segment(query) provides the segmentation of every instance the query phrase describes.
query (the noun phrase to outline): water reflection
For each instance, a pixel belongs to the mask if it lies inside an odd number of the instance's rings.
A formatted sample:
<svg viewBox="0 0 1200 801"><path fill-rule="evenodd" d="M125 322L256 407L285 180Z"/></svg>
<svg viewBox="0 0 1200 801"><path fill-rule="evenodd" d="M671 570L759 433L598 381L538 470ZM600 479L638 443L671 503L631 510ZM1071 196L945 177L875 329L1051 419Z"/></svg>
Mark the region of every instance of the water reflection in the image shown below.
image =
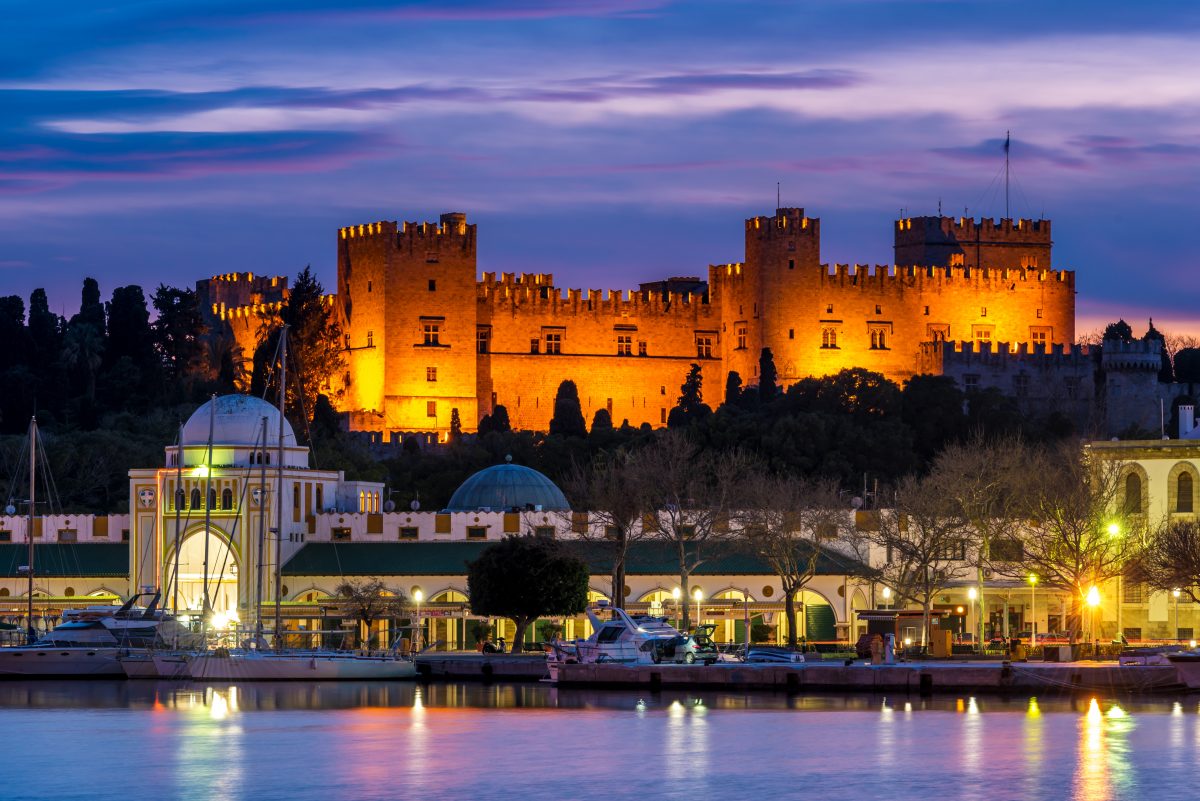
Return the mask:
<svg viewBox="0 0 1200 801"><path fill-rule="evenodd" d="M290 801L413 798L689 799L722 797L779 798L835 787L839 796L908 800L1008 798L1091 801L1132 798L1191 799L1192 774L1200 752L1200 710L1196 698L1004 697L673 692L651 693L563 690L540 684L212 684L97 681L88 683L0 682L0 725L11 735L6 742L6 801L49 798L128 801L122 789L98 787L95 776L112 774L111 754L137 754L140 785L160 790L159 797L232 801L285 797ZM33 756L62 752L64 732L104 748L72 750L70 759L56 759L52 772ZM654 769L643 775L626 766L649 765Z"/></svg>

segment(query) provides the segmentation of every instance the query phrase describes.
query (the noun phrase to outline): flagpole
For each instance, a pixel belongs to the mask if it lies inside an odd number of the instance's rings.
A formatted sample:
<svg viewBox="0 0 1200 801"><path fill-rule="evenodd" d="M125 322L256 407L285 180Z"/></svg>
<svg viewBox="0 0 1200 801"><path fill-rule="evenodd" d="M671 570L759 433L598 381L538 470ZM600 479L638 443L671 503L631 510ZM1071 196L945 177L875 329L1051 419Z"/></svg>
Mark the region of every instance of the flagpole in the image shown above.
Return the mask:
<svg viewBox="0 0 1200 801"><path fill-rule="evenodd" d="M1006 130L1006 138L1004 147L1005 153L1005 188L1006 210L1005 217L1011 219L1009 207L1009 158L1011 142L1011 132Z"/></svg>

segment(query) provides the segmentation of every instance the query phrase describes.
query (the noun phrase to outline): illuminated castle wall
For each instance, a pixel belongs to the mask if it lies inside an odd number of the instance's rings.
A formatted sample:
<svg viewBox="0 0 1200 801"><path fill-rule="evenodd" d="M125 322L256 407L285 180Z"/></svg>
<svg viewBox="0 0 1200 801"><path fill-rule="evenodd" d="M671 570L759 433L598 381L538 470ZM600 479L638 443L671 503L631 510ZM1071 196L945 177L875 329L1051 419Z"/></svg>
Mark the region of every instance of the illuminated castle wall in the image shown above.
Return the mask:
<svg viewBox="0 0 1200 801"><path fill-rule="evenodd" d="M1074 272L1051 270L1050 222L917 217L895 222L896 266L823 265L820 260L820 221L796 207L745 221L745 262L710 266L707 279L668 279L635 290L559 289L550 274L479 274L476 265L476 227L462 214L444 214L438 223L375 222L338 230L337 304L347 339L347 377L339 408L350 415L351 429L382 432L448 431L454 408L467 432L498 404L505 404L514 427L545 430L552 415L555 390L563 379L575 380L588 422L599 408L608 408L615 423L663 425L691 363L703 366L707 402L718 405L728 371L736 370L747 384L756 384L761 348L771 347L782 383L859 366L901 381L926 368L921 343L956 340L1030 346L1070 345L1074 338ZM253 307L223 307L221 318L236 321L253 315Z"/></svg>

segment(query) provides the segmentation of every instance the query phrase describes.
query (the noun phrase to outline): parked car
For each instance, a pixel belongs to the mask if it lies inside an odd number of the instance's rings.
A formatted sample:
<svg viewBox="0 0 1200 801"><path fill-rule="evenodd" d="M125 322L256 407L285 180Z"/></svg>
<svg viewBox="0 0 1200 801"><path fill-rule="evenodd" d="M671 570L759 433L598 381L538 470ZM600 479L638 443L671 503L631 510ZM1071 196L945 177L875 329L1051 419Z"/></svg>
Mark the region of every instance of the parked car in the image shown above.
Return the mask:
<svg viewBox="0 0 1200 801"><path fill-rule="evenodd" d="M674 638L654 640L647 644L650 648L653 663L668 662L691 664L699 661L709 666L719 660L718 648L712 637L716 625L701 625L689 634L684 634Z"/></svg>

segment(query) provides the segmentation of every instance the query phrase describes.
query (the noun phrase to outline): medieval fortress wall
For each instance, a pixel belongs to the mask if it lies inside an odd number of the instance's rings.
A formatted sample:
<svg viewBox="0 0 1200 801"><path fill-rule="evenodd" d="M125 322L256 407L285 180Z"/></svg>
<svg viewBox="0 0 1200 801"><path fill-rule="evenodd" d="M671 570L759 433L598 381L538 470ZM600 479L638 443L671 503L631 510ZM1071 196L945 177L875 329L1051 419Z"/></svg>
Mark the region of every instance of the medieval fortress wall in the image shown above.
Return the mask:
<svg viewBox="0 0 1200 801"><path fill-rule="evenodd" d="M781 208L773 215L745 220L745 262L709 266L707 280L674 278L627 291L609 288L561 289L550 274L479 274L476 263L476 227L462 214L443 214L438 223L376 222L339 229L336 305L345 336L347 369L338 406L350 415L352 429L394 434L406 432L447 432L454 409L468 432L499 403L506 406L514 428L547 429L557 388L564 379L576 381L586 419L607 408L615 423L663 425L691 363L702 365L707 402L718 405L728 371L736 370L746 384L756 384L761 348L770 347L782 383L859 366L901 382L936 365L923 343L954 342L1033 353L1074 342L1075 273L1052 269L1049 221L972 220L931 217L905 218L895 224L897 266L827 265L820 262L820 221L798 208ZM198 284L210 317L251 354L260 313L286 297L286 280L232 274Z"/></svg>

